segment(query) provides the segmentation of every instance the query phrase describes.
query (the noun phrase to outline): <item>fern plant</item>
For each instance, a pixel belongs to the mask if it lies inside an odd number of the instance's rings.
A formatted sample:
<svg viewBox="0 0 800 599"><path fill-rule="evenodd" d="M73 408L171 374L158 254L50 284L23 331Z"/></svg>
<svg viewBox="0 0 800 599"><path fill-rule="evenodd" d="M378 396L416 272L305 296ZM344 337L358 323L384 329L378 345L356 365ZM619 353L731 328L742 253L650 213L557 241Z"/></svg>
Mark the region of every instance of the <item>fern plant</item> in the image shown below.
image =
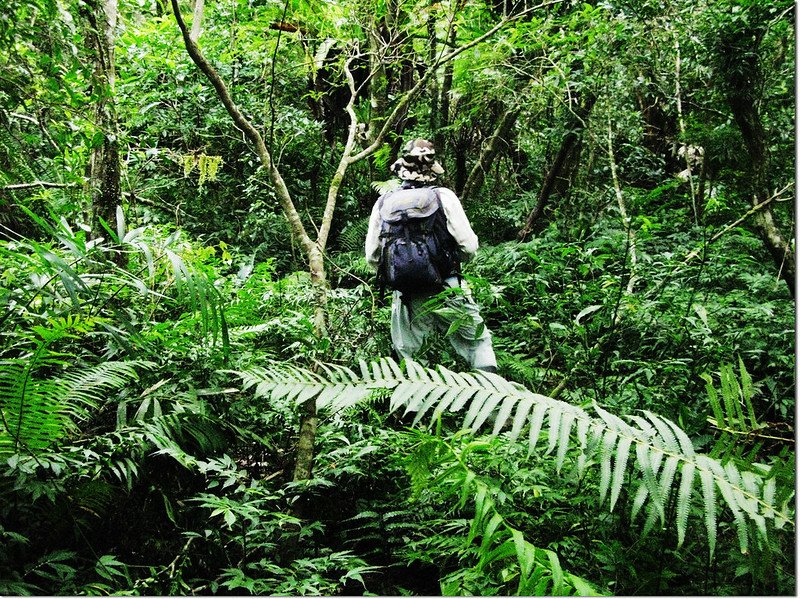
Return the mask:
<svg viewBox="0 0 800 599"><path fill-rule="evenodd" d="M145 361L105 362L85 368L64 370L67 363L65 356L50 350L50 345L65 337L86 331L95 324L76 316L51 320L50 327L38 326L27 336L33 347L21 357L0 359L0 456L18 452L35 452L46 448L69 433L77 430L77 424L87 419L93 411L106 402L111 392L125 387L138 377L138 370L151 367L151 363ZM65 371L54 376L41 376L49 370Z"/></svg>
<svg viewBox="0 0 800 599"><path fill-rule="evenodd" d="M794 521L789 509L793 491L779 487L769 465L754 464L748 469L695 452L691 439L676 424L651 412L619 418L593 403L592 411L544 396L490 373L456 373L441 367L433 370L408 361L405 370L388 357L369 364L362 361L360 375L340 365L319 365L318 372L284 364L274 364L240 373L245 388L254 387L257 396L290 399L299 404L315 398L318 410L336 411L355 405L381 390L392 390L390 409L415 413L414 425L426 418L433 423L445 412L465 412L462 427L474 433L486 428L513 444L526 429L530 456L542 445L545 454L554 453L557 472L562 469L571 450L575 455L575 468L581 473L595 466L599 469L599 493L601 502L608 500L609 510L614 510L632 465L634 485L631 520L645 510L644 532L648 531L657 523L666 524L665 506L670 493L676 492L678 547L684 543L691 506L699 494L711 556L716 546L720 502L732 515L742 553L748 550L749 543L766 541L771 528L781 528Z"/></svg>
<svg viewBox="0 0 800 599"><path fill-rule="evenodd" d="M203 268L202 258L191 244L181 240L180 231L167 235L142 227L128 229L122 210L118 210L116 230L106 229L110 241L99 238L88 240L84 230L74 230L63 216L51 223L22 206L24 212L48 235L59 244L43 243L28 239L11 242L0 242L0 257L10 265L6 280L7 292L0 297L8 309L0 318L0 326L37 318L39 312L45 310L48 316L66 316L69 312L90 315L113 315L116 324L129 321L127 314L115 314L116 304L129 297L137 298L153 312L171 303L171 296L198 316L202 332L211 336L213 342L221 341L224 351L229 347L227 328L221 295L214 285L213 277ZM126 256L126 268L119 267L110 257L121 252ZM18 274L20 281L12 280Z"/></svg>
<svg viewBox="0 0 800 599"><path fill-rule="evenodd" d="M706 390L712 413L707 420L715 430L719 432L719 436L711 454L725 458L734 457L748 461L755 460L764 447L777 446L790 447L795 440L786 438L785 433L771 430L771 426L757 417L753 402L755 393L752 380L741 358L738 359L738 377L732 364L722 364L719 373L719 391L711 375L707 373L700 375L706 383Z"/></svg>

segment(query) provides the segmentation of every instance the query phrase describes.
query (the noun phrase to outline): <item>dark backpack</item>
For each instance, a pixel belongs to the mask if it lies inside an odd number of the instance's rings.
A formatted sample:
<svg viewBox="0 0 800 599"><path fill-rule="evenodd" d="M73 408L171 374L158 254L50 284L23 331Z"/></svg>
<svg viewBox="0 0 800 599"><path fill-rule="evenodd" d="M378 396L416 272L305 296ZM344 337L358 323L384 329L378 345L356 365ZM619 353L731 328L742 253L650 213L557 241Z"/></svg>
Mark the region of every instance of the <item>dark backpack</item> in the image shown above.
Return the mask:
<svg viewBox="0 0 800 599"><path fill-rule="evenodd" d="M455 241L447 229L447 222L438 193L433 187L400 189L386 194L379 199L379 207L382 223L381 237L382 249L379 270L381 286L400 291L404 298L440 292L444 287L443 280L459 273L458 253Z"/></svg>

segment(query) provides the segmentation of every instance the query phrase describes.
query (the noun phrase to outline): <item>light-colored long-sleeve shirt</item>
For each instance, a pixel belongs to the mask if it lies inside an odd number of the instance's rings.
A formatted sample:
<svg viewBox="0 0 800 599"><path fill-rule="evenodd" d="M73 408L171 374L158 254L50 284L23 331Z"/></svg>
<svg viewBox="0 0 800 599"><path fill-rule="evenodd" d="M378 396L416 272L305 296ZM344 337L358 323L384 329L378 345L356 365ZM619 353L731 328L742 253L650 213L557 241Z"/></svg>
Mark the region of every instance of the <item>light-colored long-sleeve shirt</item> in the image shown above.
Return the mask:
<svg viewBox="0 0 800 599"><path fill-rule="evenodd" d="M460 258L462 262L466 262L473 258L478 248L478 239L471 226L460 202L455 193L445 187L438 187L437 189L443 211L446 218L448 230L453 237L460 250ZM380 235L383 223L379 211L380 202L376 201L371 214L365 245L365 252L368 265L376 271L378 268L381 251Z"/></svg>

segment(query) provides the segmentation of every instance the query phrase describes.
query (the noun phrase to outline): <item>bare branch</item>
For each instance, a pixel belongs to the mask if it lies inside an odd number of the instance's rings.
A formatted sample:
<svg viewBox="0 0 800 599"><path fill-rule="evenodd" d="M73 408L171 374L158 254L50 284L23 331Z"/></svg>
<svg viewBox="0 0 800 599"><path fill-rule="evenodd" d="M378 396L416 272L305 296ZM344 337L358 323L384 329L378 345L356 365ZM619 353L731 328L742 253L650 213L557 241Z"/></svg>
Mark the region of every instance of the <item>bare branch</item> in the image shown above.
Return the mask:
<svg viewBox="0 0 800 599"><path fill-rule="evenodd" d="M39 125L39 121L31 116L15 112L8 112L9 116L22 120L24 120L34 124Z"/></svg>
<svg viewBox="0 0 800 599"><path fill-rule="evenodd" d="M33 181L35 182L25 183L11 184L0 187L0 192L10 192L40 187L45 188L68 188L78 186L74 183L61 183L38 181Z"/></svg>
<svg viewBox="0 0 800 599"><path fill-rule="evenodd" d="M462 203L467 204L472 197L480 190L489 167L499 153L503 143L507 144L507 137L515 123L520 110L517 106L511 106L505 110L498 120L493 134L489 137L469 175L460 196Z"/></svg>
<svg viewBox="0 0 800 599"><path fill-rule="evenodd" d="M347 169L351 163L351 156L355 143L358 121L354 108L357 92L353 75L349 65L358 55L357 46L354 53L345 61L344 72L350 92L350 97L345 108L350 120L346 142L339 163L330 183L323 217L317 240L320 249L324 250L332 223L334 210L340 187Z"/></svg>

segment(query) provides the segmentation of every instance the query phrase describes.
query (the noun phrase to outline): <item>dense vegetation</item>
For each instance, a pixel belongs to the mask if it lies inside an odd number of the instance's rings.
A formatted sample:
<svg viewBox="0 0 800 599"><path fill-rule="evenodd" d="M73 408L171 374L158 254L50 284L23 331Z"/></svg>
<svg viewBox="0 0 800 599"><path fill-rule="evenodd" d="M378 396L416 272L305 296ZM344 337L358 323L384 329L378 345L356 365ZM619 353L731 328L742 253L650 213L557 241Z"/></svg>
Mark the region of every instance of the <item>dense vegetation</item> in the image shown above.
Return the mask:
<svg viewBox="0 0 800 599"><path fill-rule="evenodd" d="M0 253L0 594L578 595L791 595L795 594L794 3L753 0L528 1L306 0L138 0L7 0L0 16ZM403 141L419 136L434 140L446 171L443 183L458 192L482 245L465 272L494 336L500 375L469 372L444 339L433 339L418 363L398 364L391 358L388 309L362 256L368 214Z"/></svg>

